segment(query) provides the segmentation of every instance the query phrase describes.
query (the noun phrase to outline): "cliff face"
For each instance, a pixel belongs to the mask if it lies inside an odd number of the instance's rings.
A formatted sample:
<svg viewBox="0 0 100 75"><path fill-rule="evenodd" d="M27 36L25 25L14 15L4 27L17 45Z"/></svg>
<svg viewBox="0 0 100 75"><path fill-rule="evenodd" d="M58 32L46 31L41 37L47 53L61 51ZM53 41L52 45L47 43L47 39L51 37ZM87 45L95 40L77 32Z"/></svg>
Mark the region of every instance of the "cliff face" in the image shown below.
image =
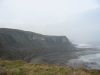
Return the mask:
<svg viewBox="0 0 100 75"><path fill-rule="evenodd" d="M21 59L33 62L44 62L51 63L56 62L54 63L58 62L56 63L63 61L63 62L67 59L67 55L72 51L74 50L74 48L67 38L64 36L51 36L43 35L27 31L18 30L14 29L10 29L2 28L0 30L0 57L4 59Z"/></svg>

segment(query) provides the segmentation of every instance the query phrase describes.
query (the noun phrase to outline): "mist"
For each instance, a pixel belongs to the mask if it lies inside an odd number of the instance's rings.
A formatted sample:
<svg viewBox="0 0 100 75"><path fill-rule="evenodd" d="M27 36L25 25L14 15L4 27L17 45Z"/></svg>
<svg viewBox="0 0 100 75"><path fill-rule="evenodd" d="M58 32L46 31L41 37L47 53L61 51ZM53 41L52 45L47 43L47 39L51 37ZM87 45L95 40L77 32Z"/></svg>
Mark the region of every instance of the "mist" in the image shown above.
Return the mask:
<svg viewBox="0 0 100 75"><path fill-rule="evenodd" d="M10 28L26 30L35 32L48 35L64 35L68 37L72 42L82 43L95 42L100 42L99 37L100 39L99 33L100 35L100 25L99 27L100 22L99 21L100 17L99 12L100 14L100 8L99 1L97 0L0 0L0 28Z"/></svg>

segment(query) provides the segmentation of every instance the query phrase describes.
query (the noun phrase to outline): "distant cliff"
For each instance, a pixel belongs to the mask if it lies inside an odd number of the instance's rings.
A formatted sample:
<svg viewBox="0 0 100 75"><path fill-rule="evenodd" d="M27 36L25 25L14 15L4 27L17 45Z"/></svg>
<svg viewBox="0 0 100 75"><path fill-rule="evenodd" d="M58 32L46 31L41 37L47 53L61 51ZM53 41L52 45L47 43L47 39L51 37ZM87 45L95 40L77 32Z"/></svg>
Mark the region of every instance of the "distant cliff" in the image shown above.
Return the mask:
<svg viewBox="0 0 100 75"><path fill-rule="evenodd" d="M28 31L25 31L14 29L0 28L0 58L5 59L9 59L13 60L16 59L20 59L33 62L36 63L41 63L39 62L44 63L44 62L49 63L65 63L68 57L66 56L70 55L69 53L73 51L75 49L68 39L67 38L66 36L53 36L43 35Z"/></svg>

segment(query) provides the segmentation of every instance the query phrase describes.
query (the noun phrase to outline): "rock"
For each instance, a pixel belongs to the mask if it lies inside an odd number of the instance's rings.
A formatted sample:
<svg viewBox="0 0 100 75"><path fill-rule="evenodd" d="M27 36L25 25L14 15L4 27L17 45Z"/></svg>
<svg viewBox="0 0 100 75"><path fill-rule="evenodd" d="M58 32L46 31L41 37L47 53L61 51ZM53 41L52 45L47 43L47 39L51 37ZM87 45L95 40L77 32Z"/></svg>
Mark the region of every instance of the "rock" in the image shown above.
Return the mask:
<svg viewBox="0 0 100 75"><path fill-rule="evenodd" d="M65 63L67 61L68 57L69 56L73 57L69 54L75 50L74 46L73 46L66 36L54 36L44 35L28 31L25 31L14 29L0 28L0 58L5 59L15 60L18 59L18 60L20 59L28 61L34 60L35 58L35 61L37 57L41 57L47 61L45 62L51 63L55 62L60 63ZM43 59L38 59L41 60Z"/></svg>

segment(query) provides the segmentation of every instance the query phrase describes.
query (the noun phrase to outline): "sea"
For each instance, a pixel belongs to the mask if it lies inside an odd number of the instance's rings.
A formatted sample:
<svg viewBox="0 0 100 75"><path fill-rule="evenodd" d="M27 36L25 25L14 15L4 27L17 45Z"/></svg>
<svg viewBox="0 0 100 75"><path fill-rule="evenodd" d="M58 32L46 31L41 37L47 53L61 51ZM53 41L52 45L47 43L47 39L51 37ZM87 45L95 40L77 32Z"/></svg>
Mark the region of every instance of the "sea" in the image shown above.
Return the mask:
<svg viewBox="0 0 100 75"><path fill-rule="evenodd" d="M70 59L67 64L68 65L72 66L73 67L84 67L88 69L99 69L100 71L100 46L99 45L87 44L78 44L76 45L75 45L77 49L75 53L75 54L77 57L73 59Z"/></svg>

